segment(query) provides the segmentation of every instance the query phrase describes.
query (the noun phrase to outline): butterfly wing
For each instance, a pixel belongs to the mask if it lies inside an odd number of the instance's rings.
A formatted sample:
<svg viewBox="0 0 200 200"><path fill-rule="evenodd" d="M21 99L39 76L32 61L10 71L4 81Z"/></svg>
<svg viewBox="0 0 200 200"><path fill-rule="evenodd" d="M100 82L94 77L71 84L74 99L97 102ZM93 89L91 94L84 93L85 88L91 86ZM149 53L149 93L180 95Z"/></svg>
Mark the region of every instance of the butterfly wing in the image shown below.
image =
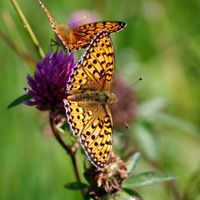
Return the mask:
<svg viewBox="0 0 200 200"><path fill-rule="evenodd" d="M114 55L111 38L107 32L103 31L98 34L93 40L83 56L80 60L76 65L68 83L67 84L67 91L68 95L81 94L86 91L99 91L105 89L109 90L112 82L114 67ZM85 121L89 120L91 116L89 107L96 107L91 104L82 101L81 106L85 108L84 116L82 116L83 112L83 109L79 109L80 102L64 100L66 111L67 116L70 123L74 135L79 135L83 128ZM76 115L79 112L81 116Z"/></svg>
<svg viewBox="0 0 200 200"><path fill-rule="evenodd" d="M103 169L107 165L112 147L112 120L110 110L108 106L103 106L97 103L93 102L80 102L68 101L64 100L69 122L74 134L75 135L79 135L79 140L83 148L91 162L98 168Z"/></svg>
<svg viewBox="0 0 200 200"><path fill-rule="evenodd" d="M70 28L65 24L57 25L53 17L50 13L48 9L46 7L42 2L41 0L38 0L41 7L44 11L48 18L49 22L51 25L54 31L64 47L65 50L66 48L69 52L68 44L68 40L70 32Z"/></svg>
<svg viewBox="0 0 200 200"><path fill-rule="evenodd" d="M97 167L101 169L105 168L105 167L108 163L110 154L112 147L112 120L110 110L108 106L104 106L100 105L97 108L95 113L93 113L93 117L86 123L80 135L79 139L87 155L92 163Z"/></svg>
<svg viewBox="0 0 200 200"><path fill-rule="evenodd" d="M67 90L68 94L81 93L86 90L110 90L111 84L112 84L114 69L114 51L111 39L109 35L106 31L101 31L103 32L98 33L92 41L85 53L78 63L76 65L68 83L67 84Z"/></svg>
<svg viewBox="0 0 200 200"><path fill-rule="evenodd" d="M73 40L70 41L68 45L71 50L76 50L82 48L87 47L93 38L100 32L104 30L108 32L109 34L115 32L116 32L122 29L126 26L126 24L125 22L115 21L97 21L99 22L95 22L82 25L72 29L72 35Z"/></svg>
<svg viewBox="0 0 200 200"><path fill-rule="evenodd" d="M80 134L82 131L85 125L92 117L93 113L97 112L96 111L95 107L97 103L85 102L84 101L80 102L72 101L68 100L64 100L64 103L66 111L67 118L74 136L80 136ZM94 103L95 105L93 105Z"/></svg>
<svg viewBox="0 0 200 200"><path fill-rule="evenodd" d="M85 24L72 29L66 24L59 24L58 26L53 17L41 0L38 0L41 7L44 11L48 18L49 22L51 25L54 31L58 37L61 42L62 46L70 52L74 50L77 50L81 48L86 47L90 44L91 41L94 37L96 35L100 32L104 30L108 32L108 33L112 33L118 31L122 29L126 26L126 22L112 21L102 21Z"/></svg>

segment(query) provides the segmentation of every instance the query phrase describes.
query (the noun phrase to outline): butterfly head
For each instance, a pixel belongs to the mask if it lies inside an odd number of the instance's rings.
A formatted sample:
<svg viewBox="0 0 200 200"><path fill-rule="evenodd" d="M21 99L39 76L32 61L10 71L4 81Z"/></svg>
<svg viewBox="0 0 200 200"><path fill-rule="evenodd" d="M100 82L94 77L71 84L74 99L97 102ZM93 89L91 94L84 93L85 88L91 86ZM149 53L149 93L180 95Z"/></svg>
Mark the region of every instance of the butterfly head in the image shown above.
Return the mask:
<svg viewBox="0 0 200 200"><path fill-rule="evenodd" d="M117 96L113 93L109 93L109 102L107 103L111 104L116 103L118 100Z"/></svg>

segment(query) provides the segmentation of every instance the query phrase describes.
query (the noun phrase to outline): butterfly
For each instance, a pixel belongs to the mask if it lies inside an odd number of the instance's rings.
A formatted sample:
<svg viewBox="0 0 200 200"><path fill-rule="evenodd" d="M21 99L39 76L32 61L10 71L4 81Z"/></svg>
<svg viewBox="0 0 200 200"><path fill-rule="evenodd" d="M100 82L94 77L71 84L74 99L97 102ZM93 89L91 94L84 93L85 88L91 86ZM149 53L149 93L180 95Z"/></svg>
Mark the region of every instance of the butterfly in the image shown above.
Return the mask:
<svg viewBox="0 0 200 200"><path fill-rule="evenodd" d="M113 126L111 112L108 105L117 102L117 97L113 94L110 91L113 79L114 71L114 52L112 42L108 32L102 31L96 35L87 48L85 53L77 63L67 85L67 91L68 95L64 102L67 118L74 135L77 136L86 154L93 165L100 169L104 169L108 164L110 154L112 147L112 134Z"/></svg>
<svg viewBox="0 0 200 200"><path fill-rule="evenodd" d="M102 31L102 30L106 30L108 33L112 33L118 31L122 29L126 26L126 22L114 21L100 21L86 24L78 26L74 28L70 28L67 24L58 24L58 26L48 10L42 2L43 1L39 0L40 5L43 9L47 16L50 23L60 42L59 42L62 47L69 52L83 48L87 47L96 34Z"/></svg>

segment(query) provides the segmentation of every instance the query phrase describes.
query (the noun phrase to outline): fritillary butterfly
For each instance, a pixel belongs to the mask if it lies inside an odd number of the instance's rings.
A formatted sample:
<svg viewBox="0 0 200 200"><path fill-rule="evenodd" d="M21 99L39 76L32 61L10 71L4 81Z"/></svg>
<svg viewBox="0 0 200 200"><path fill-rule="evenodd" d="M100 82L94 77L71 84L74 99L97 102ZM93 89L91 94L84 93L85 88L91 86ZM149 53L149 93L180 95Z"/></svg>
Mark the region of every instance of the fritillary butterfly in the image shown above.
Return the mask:
<svg viewBox="0 0 200 200"><path fill-rule="evenodd" d="M42 2L43 1L39 0L40 6L43 8L54 31L58 37L60 41L61 46L66 50L69 52L83 48L87 47L96 34L102 31L103 30L107 31L108 33L112 33L118 31L122 29L126 26L126 22L112 21L101 21L85 24L74 28L70 28L67 24L58 24L58 26L48 10Z"/></svg>
<svg viewBox="0 0 200 200"><path fill-rule="evenodd" d="M111 112L108 105L117 102L117 97L109 91L113 80L114 70L114 52L112 42L108 32L104 31L98 33L91 42L85 53L77 63L67 85L67 89L68 97L64 101L68 121L75 136L77 136L85 152L93 165L100 169L103 169L107 166L112 146L112 130L113 128Z"/></svg>

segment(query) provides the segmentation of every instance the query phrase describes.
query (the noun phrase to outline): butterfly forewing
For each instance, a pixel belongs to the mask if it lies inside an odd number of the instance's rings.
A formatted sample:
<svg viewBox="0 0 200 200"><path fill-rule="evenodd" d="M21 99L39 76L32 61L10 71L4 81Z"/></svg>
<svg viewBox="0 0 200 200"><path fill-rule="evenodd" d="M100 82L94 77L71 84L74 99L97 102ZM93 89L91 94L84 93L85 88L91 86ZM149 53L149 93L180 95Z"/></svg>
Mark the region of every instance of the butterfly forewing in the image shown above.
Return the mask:
<svg viewBox="0 0 200 200"><path fill-rule="evenodd" d="M67 90L69 94L74 93L80 91L80 92L84 90L101 90L105 89L110 90L111 84L112 84L114 69L114 52L111 39L108 33L104 31L103 31L94 38L90 45L87 49L81 60L78 62L74 69L74 71L70 78L70 80L67 85Z"/></svg>
<svg viewBox="0 0 200 200"><path fill-rule="evenodd" d="M114 21L100 21L86 24L78 26L74 28L70 28L67 24L57 24L49 11L46 7L42 2L41 0L38 0L41 7L44 11L47 16L50 23L53 29L60 41L64 49L68 50L69 52L83 48L87 47L95 36L100 32L104 30L108 32L109 34L118 31L122 29L126 26L126 22Z"/></svg>
<svg viewBox="0 0 200 200"><path fill-rule="evenodd" d="M95 22L82 25L72 29L72 31L74 38L74 43L68 45L71 45L70 49L77 50L77 49L87 47L91 40L100 32L104 30L110 33L116 32L122 29L126 26L126 24L125 22L115 21L97 21L99 22Z"/></svg>
<svg viewBox="0 0 200 200"><path fill-rule="evenodd" d="M64 48L68 50L69 52L67 40L66 39L68 35L67 36L65 32L69 29L67 25L60 26L59 27L56 23L53 17L50 13L48 9L46 7L42 2L41 0L38 0L41 7L44 11L48 18L49 22L51 25L54 31L61 42L63 44ZM60 31L62 30L66 30L64 32Z"/></svg>

